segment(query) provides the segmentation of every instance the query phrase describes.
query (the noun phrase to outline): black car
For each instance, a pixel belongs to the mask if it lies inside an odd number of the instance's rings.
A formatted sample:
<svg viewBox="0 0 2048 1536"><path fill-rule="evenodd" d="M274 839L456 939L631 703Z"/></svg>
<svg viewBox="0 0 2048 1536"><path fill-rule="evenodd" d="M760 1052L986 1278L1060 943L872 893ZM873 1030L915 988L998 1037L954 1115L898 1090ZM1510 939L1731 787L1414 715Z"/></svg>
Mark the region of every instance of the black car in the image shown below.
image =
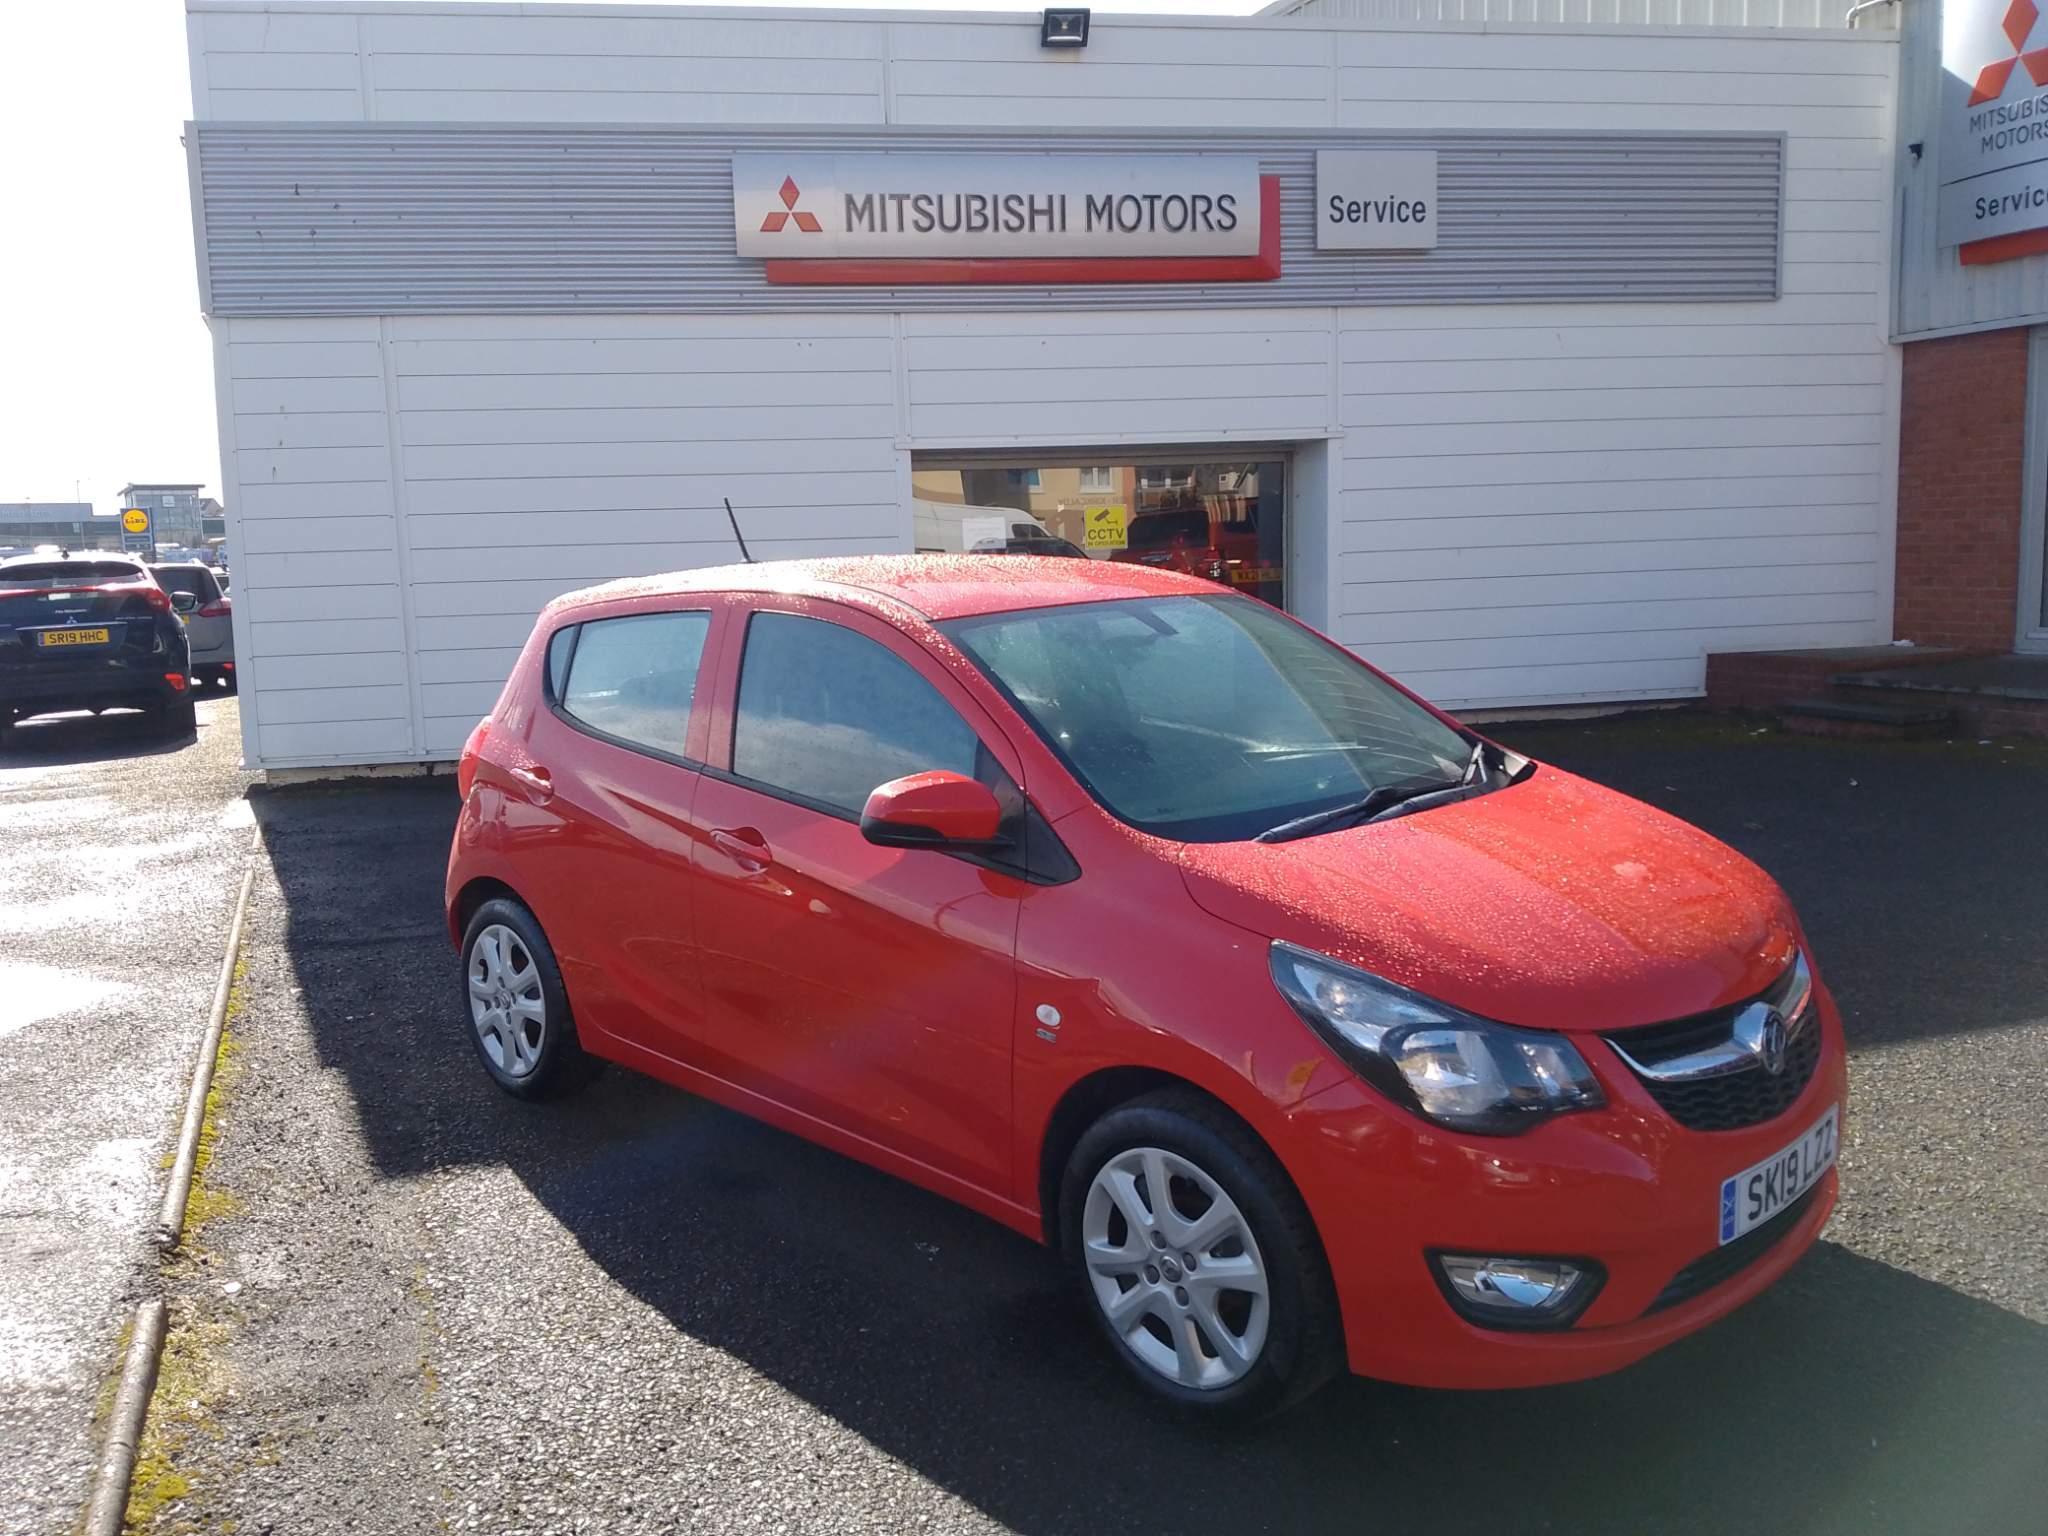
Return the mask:
<svg viewBox="0 0 2048 1536"><path fill-rule="evenodd" d="M141 562L114 555L38 555L0 560L0 734L32 715L70 710L130 707L147 711L165 732L178 735L195 728L188 639L172 598Z"/></svg>

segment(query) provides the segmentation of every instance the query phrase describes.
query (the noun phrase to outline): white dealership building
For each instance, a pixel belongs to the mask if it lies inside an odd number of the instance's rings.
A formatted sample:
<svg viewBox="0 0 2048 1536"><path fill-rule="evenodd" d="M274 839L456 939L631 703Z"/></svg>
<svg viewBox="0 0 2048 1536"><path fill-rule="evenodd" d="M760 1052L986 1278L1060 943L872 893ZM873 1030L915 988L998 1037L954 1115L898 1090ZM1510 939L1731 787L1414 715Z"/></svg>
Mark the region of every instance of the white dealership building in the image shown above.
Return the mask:
<svg viewBox="0 0 2048 1536"><path fill-rule="evenodd" d="M1444 705L1480 709L1699 695L1708 652L1884 642L1892 633L1900 368L1890 336L1895 35L1792 0L1535 0L1488 20L1489 0L1328 0L1243 20L1094 16L1083 46L1046 46L1039 14L190 0L190 158L201 299L214 342L247 762L270 770L448 760L487 709L543 602L592 581L730 560L729 497L756 555L1040 546L1186 567L1281 603Z"/></svg>

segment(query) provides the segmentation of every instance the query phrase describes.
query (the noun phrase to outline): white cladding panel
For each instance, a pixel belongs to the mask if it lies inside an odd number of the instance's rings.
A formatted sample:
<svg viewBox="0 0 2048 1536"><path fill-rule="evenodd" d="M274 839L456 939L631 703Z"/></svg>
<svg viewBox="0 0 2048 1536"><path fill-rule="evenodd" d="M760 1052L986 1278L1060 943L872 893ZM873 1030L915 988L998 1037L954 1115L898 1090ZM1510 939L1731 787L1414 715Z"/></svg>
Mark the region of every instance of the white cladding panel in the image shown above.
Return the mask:
<svg viewBox="0 0 2048 1536"><path fill-rule="evenodd" d="M1783 131L1787 136L1783 299L1775 303L1213 309L887 314L787 314L411 317L359 320L215 320L229 508L235 519L249 760L264 767L449 757L490 704L540 605L559 592L613 576L724 561L733 553L719 498L730 495L759 555L909 548L911 452L1250 441L1322 443L1295 489L1326 484L1326 550L1294 567L1337 637L1442 702L1468 707L1696 695L1708 651L1888 639L1898 392L1896 351L1886 345L1892 47L1845 35L1419 30L1102 19L1082 56L1045 60L1022 22L489 10L260 13L214 5L191 15L197 112L204 118L531 122L1067 123L1073 125Z"/></svg>

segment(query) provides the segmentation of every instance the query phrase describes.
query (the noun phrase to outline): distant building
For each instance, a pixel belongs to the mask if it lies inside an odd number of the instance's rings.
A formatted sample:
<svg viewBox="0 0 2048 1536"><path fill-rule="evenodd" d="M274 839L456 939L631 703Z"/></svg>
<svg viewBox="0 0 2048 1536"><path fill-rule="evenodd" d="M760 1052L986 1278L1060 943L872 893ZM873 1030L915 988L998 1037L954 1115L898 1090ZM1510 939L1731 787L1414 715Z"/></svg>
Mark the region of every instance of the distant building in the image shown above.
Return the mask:
<svg viewBox="0 0 2048 1536"><path fill-rule="evenodd" d="M0 503L0 552L25 552L41 545L52 544L72 549L120 547L119 520L113 517L94 517L91 503L38 502L34 503Z"/></svg>
<svg viewBox="0 0 2048 1536"><path fill-rule="evenodd" d="M224 539L226 535L224 508L218 500L210 497L200 497L199 504L202 539L209 542L217 538Z"/></svg>
<svg viewBox="0 0 2048 1536"><path fill-rule="evenodd" d="M203 514L200 493L202 486L197 483L130 483L120 493L120 508L140 507L150 512L156 545L198 548L203 544Z"/></svg>

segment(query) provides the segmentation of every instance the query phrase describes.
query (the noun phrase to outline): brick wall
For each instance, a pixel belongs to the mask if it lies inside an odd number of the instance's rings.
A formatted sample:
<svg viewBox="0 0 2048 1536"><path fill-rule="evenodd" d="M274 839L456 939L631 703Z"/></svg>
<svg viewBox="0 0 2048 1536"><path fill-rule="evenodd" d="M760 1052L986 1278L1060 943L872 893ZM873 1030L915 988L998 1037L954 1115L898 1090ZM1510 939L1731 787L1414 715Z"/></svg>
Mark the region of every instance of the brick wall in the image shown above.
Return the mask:
<svg viewBox="0 0 2048 1536"><path fill-rule="evenodd" d="M2028 330L2014 328L1907 344L1904 348L1894 634L1924 644L2003 650L2011 648L2015 632L2024 456Z"/></svg>

